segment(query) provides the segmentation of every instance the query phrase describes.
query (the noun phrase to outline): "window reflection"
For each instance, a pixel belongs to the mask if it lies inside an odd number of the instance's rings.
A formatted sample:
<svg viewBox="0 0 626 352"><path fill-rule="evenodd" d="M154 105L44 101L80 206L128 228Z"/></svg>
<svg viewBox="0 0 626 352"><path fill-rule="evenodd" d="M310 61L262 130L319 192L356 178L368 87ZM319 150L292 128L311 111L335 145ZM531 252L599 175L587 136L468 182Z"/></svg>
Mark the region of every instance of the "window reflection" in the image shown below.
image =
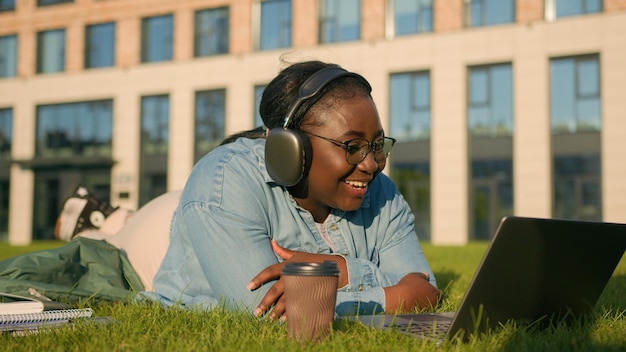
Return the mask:
<svg viewBox="0 0 626 352"><path fill-rule="evenodd" d="M112 100L107 100L97 101L38 106L37 111L37 139L36 156L44 158L59 158L77 156L88 156L111 157L112 125Z"/></svg>
<svg viewBox="0 0 626 352"><path fill-rule="evenodd" d="M601 109L600 102L599 64L597 56L583 56L585 57L557 59L551 61L551 124L553 133L575 133L581 131L599 131L601 127L600 113Z"/></svg>
<svg viewBox="0 0 626 352"><path fill-rule="evenodd" d="M9 35L5 36L0 36L0 78L5 77L12 77L16 76L17 72L17 46L18 44L16 35Z"/></svg>
<svg viewBox="0 0 626 352"><path fill-rule="evenodd" d="M320 0L320 26L319 39L320 43L329 43L356 40L360 39L360 21L361 9L360 0Z"/></svg>
<svg viewBox="0 0 626 352"><path fill-rule="evenodd" d="M512 110L512 72L510 64L502 64L471 68L469 75L469 96L468 119L470 134L477 136L501 136L512 135L513 131Z"/></svg>
<svg viewBox="0 0 626 352"><path fill-rule="evenodd" d="M37 73L52 73L64 71L65 65L65 30L63 29L44 31L37 33Z"/></svg>
<svg viewBox="0 0 626 352"><path fill-rule="evenodd" d="M469 134L470 152L470 184L469 193L470 237L477 239L490 239L499 223L502 217L513 214L513 94L512 69L510 63L470 67L468 73L468 107L467 114Z"/></svg>
<svg viewBox="0 0 626 352"><path fill-rule="evenodd" d="M167 177L169 141L169 96L165 95L158 95L156 96L148 96L142 97L141 104L141 146L140 179L139 206L143 205L167 191Z"/></svg>
<svg viewBox="0 0 626 352"><path fill-rule="evenodd" d="M430 182L430 148L431 112L430 73L427 71L417 72L398 73L390 75L390 110L389 114L390 126L387 135L398 139L391 156L389 166L391 170L390 175L411 207L415 216L415 226L417 234L422 239L427 240L431 237Z"/></svg>
<svg viewBox="0 0 626 352"><path fill-rule="evenodd" d="M218 90L196 92L195 123L195 162L203 156L221 143L224 138L225 124L225 96L226 94L224 89Z"/></svg>
<svg viewBox="0 0 626 352"><path fill-rule="evenodd" d="M115 59L115 23L105 23L103 24L99 24L87 26L85 30L85 67L87 68L110 67L114 65Z"/></svg>
<svg viewBox="0 0 626 352"><path fill-rule="evenodd" d="M254 126L256 127L265 125L261 117L260 110L260 104L262 97L263 92L266 86L267 85L255 85L254 90Z"/></svg>
<svg viewBox="0 0 626 352"><path fill-rule="evenodd" d="M8 159L11 157L12 135L12 109L8 108L0 109L0 160L4 159Z"/></svg>
<svg viewBox="0 0 626 352"><path fill-rule="evenodd" d="M602 0L553 0L555 3L555 13L557 18L562 17L575 16L584 14L602 12Z"/></svg>
<svg viewBox="0 0 626 352"><path fill-rule="evenodd" d="M167 61L172 59L173 51L173 15L164 15L162 16L151 17L142 19L142 26L141 61L144 62L152 62Z"/></svg>
<svg viewBox="0 0 626 352"><path fill-rule="evenodd" d="M273 0L269 1L264 1L260 3L260 36L258 45L260 50L267 50L290 47L291 45L291 35L292 15L291 0Z"/></svg>
<svg viewBox="0 0 626 352"><path fill-rule="evenodd" d="M194 25L195 30L194 35L194 57L201 57L228 53L229 47L229 7L210 9L196 11Z"/></svg>
<svg viewBox="0 0 626 352"><path fill-rule="evenodd" d="M398 36L426 32L432 32L433 28L433 17L432 0L393 0L394 35Z"/></svg>
<svg viewBox="0 0 626 352"><path fill-rule="evenodd" d="M5 11L14 11L15 9L15 0L0 0L0 12Z"/></svg>
<svg viewBox="0 0 626 352"><path fill-rule="evenodd" d="M600 221L602 217L601 172L602 167L601 152L601 102L599 78L600 74L598 55L586 55L575 57L555 58L550 61L550 113L552 133L553 217Z"/></svg>
<svg viewBox="0 0 626 352"><path fill-rule="evenodd" d="M465 2L465 6L466 26L470 27L494 25L509 23L513 23L515 20L515 0L470 0Z"/></svg>

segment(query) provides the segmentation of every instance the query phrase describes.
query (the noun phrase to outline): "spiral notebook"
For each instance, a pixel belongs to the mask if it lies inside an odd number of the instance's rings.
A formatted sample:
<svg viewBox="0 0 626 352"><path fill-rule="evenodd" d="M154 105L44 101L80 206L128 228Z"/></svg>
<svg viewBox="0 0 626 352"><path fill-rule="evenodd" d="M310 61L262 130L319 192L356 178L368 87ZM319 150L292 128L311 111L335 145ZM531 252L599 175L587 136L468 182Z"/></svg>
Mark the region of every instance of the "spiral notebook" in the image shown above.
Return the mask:
<svg viewBox="0 0 626 352"><path fill-rule="evenodd" d="M90 308L71 308L69 305L51 300L36 293L34 297L29 297L0 292L0 332L5 331L35 331L42 328L59 326L68 323L74 319L91 317L93 313Z"/></svg>

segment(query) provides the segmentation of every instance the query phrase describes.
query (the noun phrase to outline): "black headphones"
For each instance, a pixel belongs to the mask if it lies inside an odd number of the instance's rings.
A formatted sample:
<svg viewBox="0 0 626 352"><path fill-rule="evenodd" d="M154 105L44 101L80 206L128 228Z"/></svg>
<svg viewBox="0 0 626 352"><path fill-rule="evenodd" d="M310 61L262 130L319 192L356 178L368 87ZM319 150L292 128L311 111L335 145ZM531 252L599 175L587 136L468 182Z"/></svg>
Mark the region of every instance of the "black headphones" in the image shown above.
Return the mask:
<svg viewBox="0 0 626 352"><path fill-rule="evenodd" d="M291 105L282 127L272 128L268 134L265 149L265 160L268 173L276 183L285 186L294 186L302 180L308 172L312 158L312 149L308 138L302 131L295 129L289 129L289 125L293 116L305 101L314 97L330 82L343 76L354 76L366 83L369 88L369 83L361 76L338 67L328 67L318 71L312 75L299 87L298 99Z"/></svg>

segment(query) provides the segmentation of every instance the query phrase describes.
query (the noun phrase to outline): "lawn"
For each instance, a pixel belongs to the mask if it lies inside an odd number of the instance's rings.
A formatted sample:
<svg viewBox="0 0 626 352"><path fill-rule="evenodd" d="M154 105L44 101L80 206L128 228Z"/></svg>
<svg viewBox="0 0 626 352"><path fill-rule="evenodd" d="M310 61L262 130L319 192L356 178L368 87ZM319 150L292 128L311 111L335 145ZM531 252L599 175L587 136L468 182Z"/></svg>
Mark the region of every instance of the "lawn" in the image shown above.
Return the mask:
<svg viewBox="0 0 626 352"><path fill-rule="evenodd" d="M596 307L594 317L587 322L570 327L559 326L545 330L525 330L509 324L488 335L474 338L464 344L448 342L439 347L429 341L415 339L394 331L377 331L355 323L337 322L331 335L328 339L316 344L302 345L288 339L285 324L256 319L245 312L233 312L221 309L206 312L183 310L171 308L165 309L153 304L124 303L91 305L97 315L111 318L108 324L80 324L74 327L65 327L44 333L21 337L14 337L9 334L0 334L0 344L7 351L234 351L375 351L622 351L626 350L626 258L622 260ZM457 307L487 247L487 243L477 242L461 247L434 246L424 243L424 250L438 279L448 298L440 309L452 310ZM48 242L26 247L11 247L0 243L0 259L31 250L36 250L61 245L57 242Z"/></svg>

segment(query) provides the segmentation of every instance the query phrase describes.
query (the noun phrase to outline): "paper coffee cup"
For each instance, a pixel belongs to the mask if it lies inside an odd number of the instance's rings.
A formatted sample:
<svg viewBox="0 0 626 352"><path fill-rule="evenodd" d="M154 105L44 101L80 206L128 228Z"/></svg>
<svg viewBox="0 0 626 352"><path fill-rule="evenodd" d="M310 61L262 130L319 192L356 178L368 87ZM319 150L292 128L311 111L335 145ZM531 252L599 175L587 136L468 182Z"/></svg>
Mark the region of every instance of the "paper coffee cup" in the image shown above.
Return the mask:
<svg viewBox="0 0 626 352"><path fill-rule="evenodd" d="M284 289L286 308L286 317L289 336L299 340L317 341L327 336L330 332L334 317L339 271L335 262L331 261L326 261L322 263L303 262L287 263L282 270L284 282Z"/></svg>

